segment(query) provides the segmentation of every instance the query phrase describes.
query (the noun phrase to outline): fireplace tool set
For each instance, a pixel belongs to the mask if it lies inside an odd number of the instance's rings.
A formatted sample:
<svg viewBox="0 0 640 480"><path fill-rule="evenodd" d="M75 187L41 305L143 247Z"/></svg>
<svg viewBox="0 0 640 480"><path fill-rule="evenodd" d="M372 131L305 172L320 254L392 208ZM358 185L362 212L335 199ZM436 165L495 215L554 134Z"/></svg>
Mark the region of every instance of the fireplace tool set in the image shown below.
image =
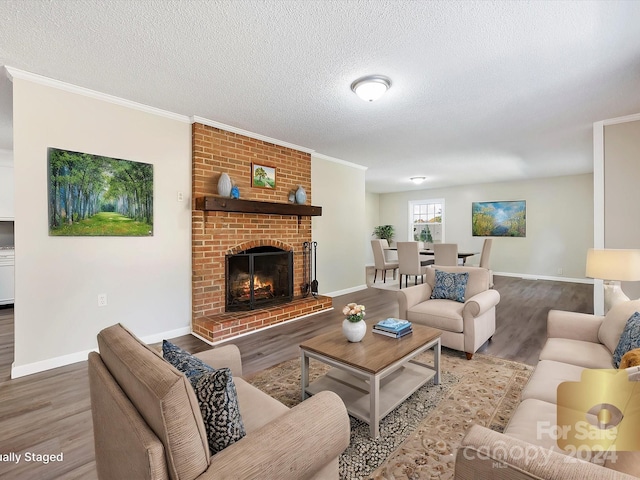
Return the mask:
<svg viewBox="0 0 640 480"><path fill-rule="evenodd" d="M303 242L303 278L302 293L303 297L307 297L311 293L314 297L318 295L317 267L316 265L317 251L317 242Z"/></svg>

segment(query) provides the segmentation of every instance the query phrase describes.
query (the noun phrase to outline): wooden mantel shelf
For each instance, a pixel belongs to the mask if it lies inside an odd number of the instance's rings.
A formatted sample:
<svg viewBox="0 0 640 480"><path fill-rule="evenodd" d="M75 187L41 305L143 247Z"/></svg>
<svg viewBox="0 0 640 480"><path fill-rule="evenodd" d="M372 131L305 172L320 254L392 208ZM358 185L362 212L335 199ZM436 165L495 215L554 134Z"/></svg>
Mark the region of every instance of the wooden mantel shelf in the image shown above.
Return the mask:
<svg viewBox="0 0 640 480"><path fill-rule="evenodd" d="M239 213L271 214L280 215L311 216L322 216L322 207L296 204L291 204L255 201L212 196L206 196L204 197L196 198L196 210L213 211L221 211Z"/></svg>

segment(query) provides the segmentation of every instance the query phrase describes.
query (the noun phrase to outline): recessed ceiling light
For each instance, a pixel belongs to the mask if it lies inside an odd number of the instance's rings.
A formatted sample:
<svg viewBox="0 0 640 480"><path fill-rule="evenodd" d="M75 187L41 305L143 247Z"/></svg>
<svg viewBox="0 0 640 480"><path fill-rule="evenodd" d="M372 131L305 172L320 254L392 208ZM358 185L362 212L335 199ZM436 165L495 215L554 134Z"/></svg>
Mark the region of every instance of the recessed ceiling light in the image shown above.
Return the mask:
<svg viewBox="0 0 640 480"><path fill-rule="evenodd" d="M355 80L351 85L351 89L361 98L366 101L372 102L380 98L391 86L391 82L389 78L379 75L371 75Z"/></svg>
<svg viewBox="0 0 640 480"><path fill-rule="evenodd" d="M417 176L419 177L411 177L410 179L414 184L418 185L422 183L422 182L426 180L426 177L422 176Z"/></svg>

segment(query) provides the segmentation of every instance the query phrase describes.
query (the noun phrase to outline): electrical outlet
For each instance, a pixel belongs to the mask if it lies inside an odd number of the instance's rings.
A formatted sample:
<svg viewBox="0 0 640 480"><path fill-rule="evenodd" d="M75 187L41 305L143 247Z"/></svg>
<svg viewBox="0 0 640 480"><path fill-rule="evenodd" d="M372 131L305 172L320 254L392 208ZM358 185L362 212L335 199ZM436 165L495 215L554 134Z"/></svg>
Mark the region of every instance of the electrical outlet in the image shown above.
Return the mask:
<svg viewBox="0 0 640 480"><path fill-rule="evenodd" d="M98 294L98 306L101 307L107 306L107 294L105 293L101 294Z"/></svg>
<svg viewBox="0 0 640 480"><path fill-rule="evenodd" d="M177 201L180 202L184 200L183 192L179 192L181 191L177 192Z"/></svg>

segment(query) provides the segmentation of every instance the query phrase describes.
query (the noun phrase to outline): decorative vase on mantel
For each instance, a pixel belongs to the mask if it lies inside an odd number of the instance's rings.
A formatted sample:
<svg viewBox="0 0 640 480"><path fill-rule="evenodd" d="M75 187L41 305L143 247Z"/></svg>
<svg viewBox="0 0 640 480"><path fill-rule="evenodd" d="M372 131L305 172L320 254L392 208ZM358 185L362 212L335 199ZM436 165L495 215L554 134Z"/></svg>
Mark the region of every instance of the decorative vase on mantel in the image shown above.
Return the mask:
<svg viewBox="0 0 640 480"><path fill-rule="evenodd" d="M219 178L217 188L218 186L218 194L223 197L229 197L231 193L232 187L232 183L230 178L227 173L222 173Z"/></svg>
<svg viewBox="0 0 640 480"><path fill-rule="evenodd" d="M305 191L303 187L299 185L295 193L295 199L297 204L305 204L307 199L306 191Z"/></svg>
<svg viewBox="0 0 640 480"><path fill-rule="evenodd" d="M364 337L366 333L367 329L366 324L364 320L360 320L356 322L353 322L348 319L344 319L342 325L342 329L343 333L349 342L354 342L352 343L360 342Z"/></svg>

